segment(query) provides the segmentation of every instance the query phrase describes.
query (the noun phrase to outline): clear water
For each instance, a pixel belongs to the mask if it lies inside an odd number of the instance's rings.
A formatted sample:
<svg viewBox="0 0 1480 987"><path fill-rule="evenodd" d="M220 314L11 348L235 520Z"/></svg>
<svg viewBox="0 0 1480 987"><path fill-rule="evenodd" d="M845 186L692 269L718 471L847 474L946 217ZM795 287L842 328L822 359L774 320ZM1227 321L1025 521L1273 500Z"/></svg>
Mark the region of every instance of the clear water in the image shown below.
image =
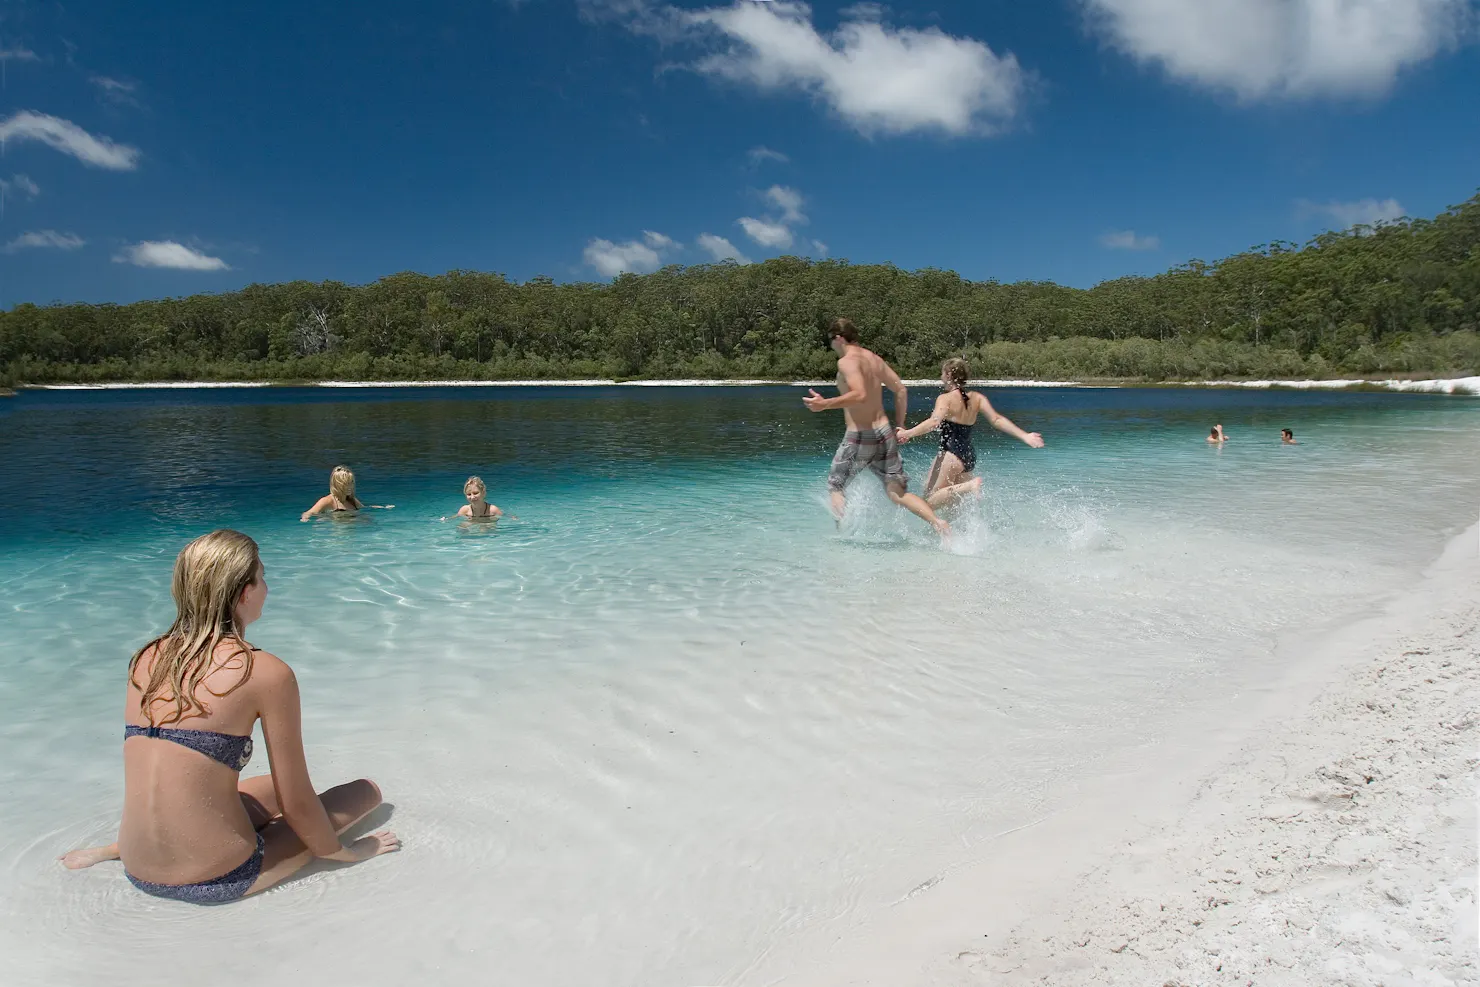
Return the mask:
<svg viewBox="0 0 1480 987"><path fill-rule="evenodd" d="M989 852L992 836L1032 818L1111 758L1164 738L1174 720L1272 675L1274 636L1364 610L1412 578L1474 515L1480 492L1480 400L1407 395L1077 389L994 392L999 408L1049 441L1039 452L990 433L978 437L986 496L960 513L950 552L862 476L841 532L826 513L824 478L841 420L803 410L797 389L618 388L40 392L0 401L0 937L9 983L153 983L160 963L215 972L210 982L483 982L553 985L753 984L784 976L795 944L869 918L954 859ZM111 838L121 800L122 683L128 653L170 622L169 565L186 539L220 525L244 529L262 543L272 595L251 639L291 661L303 686L310 765L320 787L365 774L382 783L405 851L355 868L319 868L263 897L215 910L158 901L132 891L116 864L68 874L53 859L71 846ZM298 522L337 462L354 467L363 499L397 506L350 521ZM475 526L436 520L460 506L462 479L476 472L514 520ZM921 481L933 449L923 440L905 449L910 476ZM1221 451L1202 442L1213 420L1233 436ZM1293 427L1302 445L1281 447L1279 427Z"/></svg>

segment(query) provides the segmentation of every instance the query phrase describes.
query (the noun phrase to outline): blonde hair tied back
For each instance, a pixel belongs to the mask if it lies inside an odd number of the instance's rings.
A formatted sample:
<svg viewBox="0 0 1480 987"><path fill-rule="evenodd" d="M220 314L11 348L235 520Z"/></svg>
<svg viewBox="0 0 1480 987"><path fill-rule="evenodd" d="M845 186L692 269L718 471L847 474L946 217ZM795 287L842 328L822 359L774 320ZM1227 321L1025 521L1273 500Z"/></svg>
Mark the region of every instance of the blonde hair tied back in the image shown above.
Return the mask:
<svg viewBox="0 0 1480 987"><path fill-rule="evenodd" d="M129 666L130 682L142 690L140 708L155 727L209 714L209 709L196 693L212 670L217 647L224 640L230 640L237 649L228 661L241 656L241 675L237 683L215 697L228 695L247 681L252 671L252 650L234 624L234 612L244 590L256 581L260 564L259 546L248 535L224 528L193 539L179 553L173 570L172 593L177 609L176 619L165 634L151 641L134 653ZM156 648L147 683L141 684L135 678L142 658ZM157 723L153 708L158 704L174 707Z"/></svg>
<svg viewBox="0 0 1480 987"><path fill-rule="evenodd" d="M966 361L962 358L950 358L943 363L942 372L945 377L961 395L963 401L968 401L967 390L969 382L969 370Z"/></svg>
<svg viewBox="0 0 1480 987"><path fill-rule="evenodd" d="M466 481L464 487L464 494L469 495L475 490L486 493L486 486L483 480L477 476L471 476Z"/></svg>

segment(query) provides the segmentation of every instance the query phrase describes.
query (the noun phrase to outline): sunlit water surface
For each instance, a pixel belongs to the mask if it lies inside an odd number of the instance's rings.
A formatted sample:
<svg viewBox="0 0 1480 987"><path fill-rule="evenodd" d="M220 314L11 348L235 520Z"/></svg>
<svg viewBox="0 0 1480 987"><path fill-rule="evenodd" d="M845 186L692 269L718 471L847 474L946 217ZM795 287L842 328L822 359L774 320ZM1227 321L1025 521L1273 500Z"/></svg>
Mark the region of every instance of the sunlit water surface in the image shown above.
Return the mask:
<svg viewBox="0 0 1480 987"><path fill-rule="evenodd" d="M990 432L977 436L986 495L960 512L949 552L861 476L841 531L826 512L824 478L841 420L804 411L796 388L349 390L27 393L0 403L0 950L8 983L155 983L162 968L209 971L203 982L452 983L575 985L743 984L778 975L791 944L868 919L950 862L991 851L991 837L1033 818L1104 762L1163 740L1172 722L1273 676L1275 636L1364 611L1410 580L1475 513L1480 457L1480 400L1432 396L1081 389L995 392L998 407L1049 441L1037 452ZM151 899L131 889L116 863L68 874L53 859L70 846L111 838L121 802L122 685L129 652L170 623L170 562L187 538L222 525L243 529L261 542L272 595L250 639L293 663L302 685L310 766L320 787L365 774L382 783L405 851L358 867L317 869L259 898L213 910ZM341 461L356 469L363 499L396 507L350 520L297 521ZM443 522L474 472L512 518L493 526ZM916 490L933 450L923 439L905 449ZM1222 450L1202 442L1214 420L1233 436ZM1281 447L1279 427L1293 427L1301 445Z"/></svg>

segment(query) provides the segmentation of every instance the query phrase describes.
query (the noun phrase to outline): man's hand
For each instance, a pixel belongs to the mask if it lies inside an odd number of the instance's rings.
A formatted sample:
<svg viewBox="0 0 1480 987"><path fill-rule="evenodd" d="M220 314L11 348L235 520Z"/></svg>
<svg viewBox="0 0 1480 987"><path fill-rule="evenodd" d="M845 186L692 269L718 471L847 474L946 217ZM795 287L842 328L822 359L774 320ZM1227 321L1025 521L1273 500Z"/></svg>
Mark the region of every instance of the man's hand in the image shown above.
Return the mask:
<svg viewBox="0 0 1480 987"><path fill-rule="evenodd" d="M809 392L807 396L802 399L805 406L814 413L826 410L825 403L828 400L813 389L809 388Z"/></svg>
<svg viewBox="0 0 1480 987"><path fill-rule="evenodd" d="M1040 433L1032 432L1026 434L1024 440L1026 444L1033 448L1044 448L1044 441Z"/></svg>
<svg viewBox="0 0 1480 987"><path fill-rule="evenodd" d="M895 432L897 442L902 445L907 443L909 439L906 428L902 427L896 427Z"/></svg>

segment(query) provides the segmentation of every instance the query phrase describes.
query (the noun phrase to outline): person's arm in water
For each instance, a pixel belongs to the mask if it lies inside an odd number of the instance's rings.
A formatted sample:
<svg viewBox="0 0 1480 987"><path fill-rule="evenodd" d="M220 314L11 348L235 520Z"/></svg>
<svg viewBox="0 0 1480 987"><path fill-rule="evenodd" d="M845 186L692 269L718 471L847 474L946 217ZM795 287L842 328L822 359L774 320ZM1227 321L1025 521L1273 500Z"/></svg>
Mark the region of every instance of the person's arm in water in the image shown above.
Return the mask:
<svg viewBox="0 0 1480 987"><path fill-rule="evenodd" d="M856 359L847 357L839 361L839 370L843 375L848 390L833 398L825 398L810 388L808 396L803 398L803 402L810 411L817 412L859 404L867 400L863 376Z"/></svg>
<svg viewBox="0 0 1480 987"><path fill-rule="evenodd" d="M343 845L312 783L307 767L301 731L301 699L295 675L286 663L265 651L255 656L253 677L262 676L263 699L259 710L268 751L272 781L285 820L307 849L317 857L348 863L359 862L391 849L376 836L364 837L347 846Z"/></svg>
<svg viewBox="0 0 1480 987"><path fill-rule="evenodd" d="M302 514L300 520L305 521L320 513L333 507L333 499L332 495L326 495L318 500L310 509Z"/></svg>
<svg viewBox="0 0 1480 987"><path fill-rule="evenodd" d="M938 429L941 423L945 419L948 408L947 396L942 394L936 400L934 408L930 417L913 428L907 430L902 427L896 429L896 438L898 442L905 443L918 436Z"/></svg>
<svg viewBox="0 0 1480 987"><path fill-rule="evenodd" d="M1045 444L1041 434L1034 432L1025 432L1006 417L995 410L986 397L978 392L974 392L974 396L980 400L980 411L994 428L1023 442L1033 448L1042 448Z"/></svg>

